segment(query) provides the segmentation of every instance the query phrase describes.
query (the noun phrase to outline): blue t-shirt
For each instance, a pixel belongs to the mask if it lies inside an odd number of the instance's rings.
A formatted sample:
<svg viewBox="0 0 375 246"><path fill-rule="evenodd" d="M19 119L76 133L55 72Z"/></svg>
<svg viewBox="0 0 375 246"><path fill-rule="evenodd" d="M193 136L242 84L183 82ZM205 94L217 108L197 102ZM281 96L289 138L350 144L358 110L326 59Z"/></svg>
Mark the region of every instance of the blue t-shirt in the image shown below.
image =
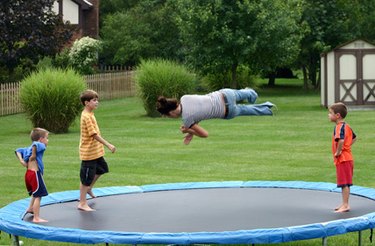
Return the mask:
<svg viewBox="0 0 375 246"><path fill-rule="evenodd" d="M42 160L44 152L46 148L46 145L43 143L36 141L34 141L31 146L27 147L20 148L16 149L16 152L20 153L23 159L26 163L28 162L30 157L32 154L32 147L35 146L36 146L36 159L40 173L43 175L44 171L44 167L43 160Z"/></svg>

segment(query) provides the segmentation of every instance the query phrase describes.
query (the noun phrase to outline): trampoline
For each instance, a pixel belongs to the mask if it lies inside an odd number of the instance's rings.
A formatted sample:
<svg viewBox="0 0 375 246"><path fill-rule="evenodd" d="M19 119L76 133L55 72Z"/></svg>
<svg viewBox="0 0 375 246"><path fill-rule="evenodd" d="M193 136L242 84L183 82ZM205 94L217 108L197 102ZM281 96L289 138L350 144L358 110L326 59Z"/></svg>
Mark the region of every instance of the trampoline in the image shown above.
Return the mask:
<svg viewBox="0 0 375 246"><path fill-rule="evenodd" d="M355 232L373 228L375 223L375 189L356 186L352 186L350 199L352 210L346 213L334 213L333 208L341 202L341 191L332 183L293 181L229 181L225 182L196 182L98 188L94 189L97 198L89 200L89 205L96 209L95 213L76 210L79 190L53 193L42 199L41 215L50 222L39 224L31 223L32 217L28 214L23 214L29 203L29 198L14 202L0 209L0 230L13 235L43 240L91 244L101 243L116 244L254 244L277 243L327 237L351 232Z"/></svg>

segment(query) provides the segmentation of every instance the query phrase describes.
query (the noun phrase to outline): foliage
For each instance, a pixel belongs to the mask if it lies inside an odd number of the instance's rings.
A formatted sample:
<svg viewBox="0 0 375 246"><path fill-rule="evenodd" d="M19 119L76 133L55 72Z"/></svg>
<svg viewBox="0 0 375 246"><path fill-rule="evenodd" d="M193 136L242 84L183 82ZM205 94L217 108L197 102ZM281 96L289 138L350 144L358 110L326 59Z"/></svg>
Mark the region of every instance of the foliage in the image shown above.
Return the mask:
<svg viewBox="0 0 375 246"><path fill-rule="evenodd" d="M52 58L52 64L54 67L64 69L69 68L71 67L69 54L70 50L69 48L65 48L57 54L55 56L53 60Z"/></svg>
<svg viewBox="0 0 375 246"><path fill-rule="evenodd" d="M94 39L90 37L84 37L75 41L69 52L69 61L73 68L82 74L90 74L94 73L94 67L98 62L98 52L101 48L101 41Z"/></svg>
<svg viewBox="0 0 375 246"><path fill-rule="evenodd" d="M22 60L26 58L30 60L35 64L42 56L55 54L70 37L72 33L68 28L64 26L58 15L52 11L54 0L19 0L15 1L11 0L2 0L0 4L0 66L5 66L11 75L15 68L20 64Z"/></svg>
<svg viewBox="0 0 375 246"><path fill-rule="evenodd" d="M82 107L79 98L80 93L85 89L85 83L82 77L73 70L47 69L33 73L21 82L20 97L20 101L28 117L31 121L34 127L42 127L54 133L65 133L78 115Z"/></svg>
<svg viewBox="0 0 375 246"><path fill-rule="evenodd" d="M208 92L209 91L213 91L221 89L230 87L231 75L230 71L225 73L219 74L220 73L210 74L206 75L202 80L202 84L207 87ZM249 87L254 87L254 76L248 67L244 66L240 66L237 70L237 88L239 89Z"/></svg>
<svg viewBox="0 0 375 246"><path fill-rule="evenodd" d="M308 77L315 87L317 83L317 72L319 67L320 55L323 51L328 51L340 44L354 38L353 34L349 28L348 24L349 20L348 12L344 10L338 1L310 0L305 0L306 4L304 5L303 18L303 24L305 27L304 37L301 42L301 50L297 62L305 73L305 77Z"/></svg>
<svg viewBox="0 0 375 246"><path fill-rule="evenodd" d="M141 59L164 58L164 59L181 60L181 42L179 38L179 32L174 20L174 11L173 1L158 1L146 0L140 2L132 8L110 14L105 17L103 26L101 33L105 48L105 53L100 55L106 63L115 64L119 64L131 66L138 64Z"/></svg>
<svg viewBox="0 0 375 246"><path fill-rule="evenodd" d="M158 97L162 95L166 97L170 97L179 98L183 95L191 92L194 90L195 82L195 76L183 66L171 61L160 59L154 60L143 60L137 69L136 80L139 89L138 91L143 102L144 107L148 116L155 117L160 115L156 110L156 102Z"/></svg>
<svg viewBox="0 0 375 246"><path fill-rule="evenodd" d="M231 82L231 87L236 88L237 66L242 65L248 65L254 68L260 68L273 69L279 66L291 63L298 53L298 43L301 38L297 24L300 18L298 0L292 1L275 0L245 1L210 1L178 0L178 22L187 51L189 60L195 68L205 74L221 73L225 71L230 71L232 75ZM293 6L294 10L290 11Z"/></svg>

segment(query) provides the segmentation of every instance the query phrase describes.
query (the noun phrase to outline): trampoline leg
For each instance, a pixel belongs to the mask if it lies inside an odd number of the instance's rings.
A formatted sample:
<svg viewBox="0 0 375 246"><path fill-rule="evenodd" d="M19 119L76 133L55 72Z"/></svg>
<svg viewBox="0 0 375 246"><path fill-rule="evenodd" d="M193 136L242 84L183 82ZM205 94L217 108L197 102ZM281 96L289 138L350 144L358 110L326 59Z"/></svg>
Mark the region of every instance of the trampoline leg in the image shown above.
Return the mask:
<svg viewBox="0 0 375 246"><path fill-rule="evenodd" d="M15 246L20 246L20 244L19 237L16 235L11 235L12 239L12 245Z"/></svg>
<svg viewBox="0 0 375 246"><path fill-rule="evenodd" d="M327 237L323 237L322 240L322 244L323 246L327 246Z"/></svg>
<svg viewBox="0 0 375 246"><path fill-rule="evenodd" d="M361 246L362 244L361 245L362 239L362 231L358 231L358 245Z"/></svg>

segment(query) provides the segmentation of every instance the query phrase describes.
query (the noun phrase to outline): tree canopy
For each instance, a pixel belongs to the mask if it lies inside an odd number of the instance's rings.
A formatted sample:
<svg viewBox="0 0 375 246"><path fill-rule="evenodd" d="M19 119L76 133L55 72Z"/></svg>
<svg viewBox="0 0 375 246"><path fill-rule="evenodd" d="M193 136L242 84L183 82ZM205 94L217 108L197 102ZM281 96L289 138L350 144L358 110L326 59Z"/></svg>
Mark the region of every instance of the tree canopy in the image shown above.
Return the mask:
<svg viewBox="0 0 375 246"><path fill-rule="evenodd" d="M11 74L15 68L21 63L22 59L29 59L35 64L43 56L55 54L60 48L71 36L71 32L63 27L60 17L53 12L52 7L55 0L1 0L0 5L0 66L5 66Z"/></svg>
<svg viewBox="0 0 375 246"><path fill-rule="evenodd" d="M297 56L299 49L299 41L301 37L298 25L301 15L299 1L269 0L249 1L211 1L179 0L179 25L188 50L187 54L190 61L196 68L204 73L218 73L231 71L232 77L232 87L236 87L236 74L238 66L244 64L256 70L275 70L277 66L290 64ZM293 12L288 11L293 8Z"/></svg>

